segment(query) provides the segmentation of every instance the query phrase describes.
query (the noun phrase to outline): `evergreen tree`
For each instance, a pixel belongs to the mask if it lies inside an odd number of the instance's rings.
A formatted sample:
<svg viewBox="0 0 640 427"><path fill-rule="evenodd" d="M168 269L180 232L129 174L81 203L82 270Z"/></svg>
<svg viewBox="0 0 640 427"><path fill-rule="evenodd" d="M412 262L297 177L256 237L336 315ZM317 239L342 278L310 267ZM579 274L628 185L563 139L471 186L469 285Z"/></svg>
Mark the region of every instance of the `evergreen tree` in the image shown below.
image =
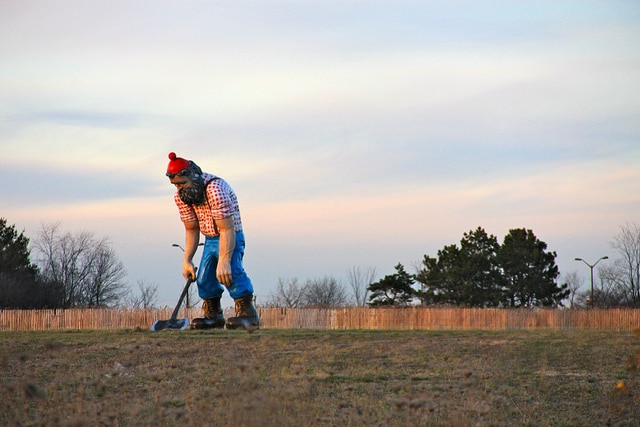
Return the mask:
<svg viewBox="0 0 640 427"><path fill-rule="evenodd" d="M438 251L436 258L425 255L420 269L414 279L421 285L416 294L422 304L447 304L460 306L483 307L503 306L512 307L556 306L571 293L566 284L559 286L556 280L559 274L555 262L556 252L546 252L547 244L536 238L531 230L519 229L511 230L500 246L495 236L488 234L479 226L477 229L464 234L459 245L449 245Z"/></svg>
<svg viewBox="0 0 640 427"><path fill-rule="evenodd" d="M7 218L0 218L0 273L5 274L10 274L21 275L26 278L34 280L37 273L37 268L30 262L29 240L23 233L18 234L15 225L7 226Z"/></svg>
<svg viewBox="0 0 640 427"><path fill-rule="evenodd" d="M55 286L49 286L40 280L38 268L30 262L29 238L25 236L24 232L18 233L14 224L9 226L5 218L0 218L0 308L29 309L34 308L55 307Z"/></svg>
<svg viewBox="0 0 640 427"><path fill-rule="evenodd" d="M460 272L459 269L461 262L461 253L459 248L454 244L445 247L437 252L437 258L435 258L425 255L423 259L423 267L416 275L416 281L420 284L420 288L416 291L416 295L423 305L436 304L455 304Z"/></svg>
<svg viewBox="0 0 640 427"><path fill-rule="evenodd" d="M497 238L493 235L488 235L483 228L479 227L474 231L466 232L461 241L462 264L460 269L463 283L460 295L459 303L464 305L477 307L490 306L498 306L501 300L502 286L502 277L497 260L497 254L499 247Z"/></svg>
<svg viewBox="0 0 640 427"><path fill-rule="evenodd" d="M464 234L459 247L455 245L446 246L438 252L438 258L433 258L425 255L423 262L423 267L416 276L416 281L421 284L421 289L417 291L417 295L423 304L448 304L477 307L492 306L497 306L500 302L502 280L496 259L496 255L499 245L495 236L487 234L483 228L479 227Z"/></svg>
<svg viewBox="0 0 640 427"><path fill-rule="evenodd" d="M503 302L507 307L525 307L544 306L548 307L561 305L561 301L567 297L570 292L566 283L558 287L557 280L559 272L555 262L556 252L546 252L547 244L537 238L531 230L521 229L512 229L504 239L502 246L498 250L497 258L503 274L506 285Z"/></svg>
<svg viewBox="0 0 640 427"><path fill-rule="evenodd" d="M368 290L370 293L368 304L373 307L382 306L404 306L409 304L414 296L415 292L412 286L414 282L413 276L407 273L400 262L395 267L396 273L385 277L379 281L369 285Z"/></svg>

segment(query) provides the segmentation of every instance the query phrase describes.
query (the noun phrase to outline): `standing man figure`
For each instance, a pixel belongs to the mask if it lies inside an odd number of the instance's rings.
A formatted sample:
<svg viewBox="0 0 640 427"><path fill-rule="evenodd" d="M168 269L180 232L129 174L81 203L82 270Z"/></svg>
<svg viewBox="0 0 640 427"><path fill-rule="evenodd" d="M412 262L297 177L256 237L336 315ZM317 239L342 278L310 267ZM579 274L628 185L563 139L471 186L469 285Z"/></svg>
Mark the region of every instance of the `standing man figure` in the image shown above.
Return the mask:
<svg viewBox="0 0 640 427"><path fill-rule="evenodd" d="M192 161L178 157L171 151L166 174L177 190L174 199L185 227L185 247L182 272L185 279L197 280L199 296L203 299L203 306L204 317L193 319L191 329L227 328L232 329L242 327L253 330L259 327L259 317L253 303L253 286L242 265L245 243L238 201L234 191L225 180L209 173L205 173ZM235 302L236 316L225 320L221 305L221 298L225 285ZM192 259L199 245L200 233L206 237L197 277Z"/></svg>

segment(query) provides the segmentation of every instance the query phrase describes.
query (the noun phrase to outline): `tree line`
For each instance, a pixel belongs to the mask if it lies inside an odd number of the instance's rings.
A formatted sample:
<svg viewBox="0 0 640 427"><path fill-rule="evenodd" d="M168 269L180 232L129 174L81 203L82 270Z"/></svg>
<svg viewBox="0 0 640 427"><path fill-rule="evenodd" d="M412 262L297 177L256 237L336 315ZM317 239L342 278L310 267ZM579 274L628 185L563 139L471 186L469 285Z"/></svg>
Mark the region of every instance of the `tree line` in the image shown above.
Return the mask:
<svg viewBox="0 0 640 427"><path fill-rule="evenodd" d="M558 283L559 270L555 263L556 253L547 251L547 244L536 237L532 230L522 229L511 229L500 245L495 235L489 235L482 227L463 234L459 245L451 244L438 251L436 258L425 254L416 274L408 274L402 264L395 265L396 273L387 276L370 286L371 295L369 304L373 306L398 305L407 305L416 300L422 305L446 305L472 307L557 307L569 294L568 285Z"/></svg>
<svg viewBox="0 0 640 427"><path fill-rule="evenodd" d="M375 307L420 305L428 306L497 307L511 308L526 307L640 307L640 226L628 223L620 228L620 233L613 238L610 245L616 256L610 264L600 267L595 285L593 301L578 272L569 272L562 281L555 260L558 254L547 250L547 244L536 237L533 231L525 228L511 229L501 243L481 227L463 234L459 244L446 245L433 256L425 255L414 273L409 273L401 262L394 266L395 272L374 282L375 268L352 267L347 272L347 286L332 278L310 279L301 284L297 279L280 279L277 288L265 305L273 307L338 307L350 305Z"/></svg>
<svg viewBox="0 0 640 427"><path fill-rule="evenodd" d="M301 282L297 279L279 279L276 289L262 305L270 307L317 307L438 305L472 307L554 307L566 305L573 307L640 307L640 227L636 224L625 224L610 243L614 255L598 267L592 291L576 271L570 272L560 281L555 252L547 251L547 244L536 237L532 230L522 228L510 230L501 243L481 227L463 234L459 244L445 245L435 256L425 255L411 274L401 262L394 267L395 272L376 281L376 268L350 267L346 273L346 284L331 276ZM157 286L138 281L136 290L125 282L126 271L107 239L85 231L74 233L62 231L59 224L43 225L32 245L34 262L30 247L30 239L0 217L0 308L19 308L23 309L126 306L148 308L156 304Z"/></svg>
<svg viewBox="0 0 640 427"><path fill-rule="evenodd" d="M122 263L106 238L96 238L94 234L86 231L74 233L62 231L59 224L43 225L33 245L36 261L31 258L30 240L23 232L19 233L14 225L8 225L6 218L0 218L0 308L38 309L43 308L104 307L123 305L146 308L154 306L158 287L141 281L137 283L137 294L125 281L126 271Z"/></svg>

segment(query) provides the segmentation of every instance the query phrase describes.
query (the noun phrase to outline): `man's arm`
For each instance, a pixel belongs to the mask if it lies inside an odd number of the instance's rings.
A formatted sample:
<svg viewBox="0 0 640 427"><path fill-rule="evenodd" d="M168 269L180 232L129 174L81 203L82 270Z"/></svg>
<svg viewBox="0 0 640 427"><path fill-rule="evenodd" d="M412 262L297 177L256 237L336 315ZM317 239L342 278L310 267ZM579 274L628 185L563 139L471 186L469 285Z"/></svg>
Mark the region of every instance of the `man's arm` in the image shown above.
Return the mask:
<svg viewBox="0 0 640 427"><path fill-rule="evenodd" d="M219 256L216 274L218 281L227 287L232 285L233 280L232 276L231 259L235 248L236 238L234 222L232 216L224 219L215 221L220 235L219 246Z"/></svg>
<svg viewBox="0 0 640 427"><path fill-rule="evenodd" d="M185 248L183 260L183 276L188 280L196 280L195 267L192 260L197 250L200 236L200 229L198 221L190 221L184 223L185 229Z"/></svg>

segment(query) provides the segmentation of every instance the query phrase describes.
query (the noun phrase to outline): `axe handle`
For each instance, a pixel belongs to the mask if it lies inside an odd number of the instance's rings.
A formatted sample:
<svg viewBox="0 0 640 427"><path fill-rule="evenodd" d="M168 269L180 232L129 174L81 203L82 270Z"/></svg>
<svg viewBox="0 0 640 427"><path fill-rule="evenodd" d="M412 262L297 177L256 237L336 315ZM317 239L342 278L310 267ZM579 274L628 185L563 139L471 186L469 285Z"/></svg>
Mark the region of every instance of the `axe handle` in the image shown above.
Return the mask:
<svg viewBox="0 0 640 427"><path fill-rule="evenodd" d="M178 302L172 314L171 319L172 320L176 320L179 310L186 295L192 282L195 280L193 279L188 279L185 285L181 294ZM196 272L197 274L197 269Z"/></svg>

